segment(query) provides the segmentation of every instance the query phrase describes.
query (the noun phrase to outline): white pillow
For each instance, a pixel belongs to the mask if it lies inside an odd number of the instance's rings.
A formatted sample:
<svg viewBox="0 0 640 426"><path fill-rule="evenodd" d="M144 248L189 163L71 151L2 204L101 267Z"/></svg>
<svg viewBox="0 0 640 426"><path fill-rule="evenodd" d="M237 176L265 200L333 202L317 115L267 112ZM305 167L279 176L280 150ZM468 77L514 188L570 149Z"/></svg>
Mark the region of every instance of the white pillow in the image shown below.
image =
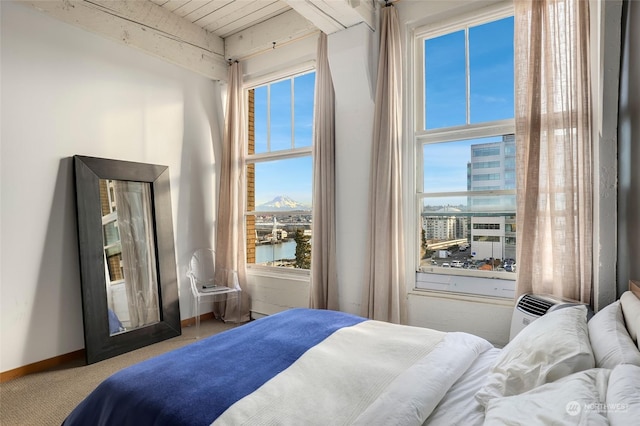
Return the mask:
<svg viewBox="0 0 640 426"><path fill-rule="evenodd" d="M627 291L621 296L620 301L627 330L628 330L631 337L640 347L640 343L638 337L640 333L640 300L631 291Z"/></svg>
<svg viewBox="0 0 640 426"><path fill-rule="evenodd" d="M490 372L484 385L475 395L478 402L486 407L489 400L499 397L515 395L526 392L540 385L557 380L575 372L593 368L595 363L589 340L586 316L588 311L584 305L578 305L551 312L541 317L526 327L502 350Z"/></svg>
<svg viewBox="0 0 640 426"><path fill-rule="evenodd" d="M607 384L611 370L605 369L590 369L570 375L553 383L546 384L525 393L513 396L494 399L488 402L484 425L524 425L528 426L567 425L608 425L607 414L602 408L605 402L607 394Z"/></svg>
<svg viewBox="0 0 640 426"><path fill-rule="evenodd" d="M596 367L608 368L612 369L619 364L632 364L640 366L640 352L632 340L625 326L621 305L618 300L602 309L588 322L589 336L595 359Z"/></svg>
<svg viewBox="0 0 640 426"><path fill-rule="evenodd" d="M606 402L607 416L612 426L624 426L636 424L640 421L640 367L628 364L624 364L615 367L611 373L606 396Z"/></svg>

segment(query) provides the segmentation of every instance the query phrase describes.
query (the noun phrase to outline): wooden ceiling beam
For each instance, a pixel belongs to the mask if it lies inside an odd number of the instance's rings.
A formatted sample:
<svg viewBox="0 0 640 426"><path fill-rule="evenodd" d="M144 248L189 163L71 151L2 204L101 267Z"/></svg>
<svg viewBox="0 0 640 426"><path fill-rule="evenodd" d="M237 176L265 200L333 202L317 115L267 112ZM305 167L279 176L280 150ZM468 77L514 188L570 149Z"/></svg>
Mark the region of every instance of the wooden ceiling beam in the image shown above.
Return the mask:
<svg viewBox="0 0 640 426"><path fill-rule="evenodd" d="M276 48L283 44L317 33L318 29L310 22L293 10L288 11L258 24L252 26L244 30L229 36L225 40L225 58L232 60L244 59L246 58L269 49Z"/></svg>
<svg viewBox="0 0 640 426"><path fill-rule="evenodd" d="M60 20L136 48L212 79L219 80L226 80L228 67L224 57L224 40L194 24L149 1L65 0L26 0L22 2Z"/></svg>
<svg viewBox="0 0 640 426"><path fill-rule="evenodd" d="M282 0L287 4L305 18L310 21L323 32L330 34L364 22L372 29L375 29L375 5L373 0Z"/></svg>

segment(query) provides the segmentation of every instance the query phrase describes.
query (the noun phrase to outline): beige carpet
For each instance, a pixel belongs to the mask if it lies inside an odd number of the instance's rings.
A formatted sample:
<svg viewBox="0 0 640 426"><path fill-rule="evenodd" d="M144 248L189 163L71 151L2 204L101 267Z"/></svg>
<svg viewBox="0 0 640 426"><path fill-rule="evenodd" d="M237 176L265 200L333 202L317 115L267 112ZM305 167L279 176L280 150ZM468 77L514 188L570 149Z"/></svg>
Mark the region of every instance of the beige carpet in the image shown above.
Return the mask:
<svg viewBox="0 0 640 426"><path fill-rule="evenodd" d="M101 381L122 368L187 344L195 342L195 327L183 327L182 335L141 349L90 365L85 365L83 360L78 360L50 371L33 374L0 384L0 426L19 426L60 425L74 407L86 397ZM200 336L205 337L234 327L236 324L228 324L215 320L201 321Z"/></svg>

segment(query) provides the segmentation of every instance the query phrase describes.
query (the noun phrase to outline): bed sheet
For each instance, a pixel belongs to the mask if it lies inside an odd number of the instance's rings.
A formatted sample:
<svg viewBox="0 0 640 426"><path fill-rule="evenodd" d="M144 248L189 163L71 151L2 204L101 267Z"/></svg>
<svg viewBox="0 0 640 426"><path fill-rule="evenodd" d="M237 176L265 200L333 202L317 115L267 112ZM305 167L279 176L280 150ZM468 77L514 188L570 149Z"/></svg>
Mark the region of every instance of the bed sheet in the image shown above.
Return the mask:
<svg viewBox="0 0 640 426"><path fill-rule="evenodd" d="M501 349L496 348L492 348L480 354L466 372L454 383L424 424L429 426L482 425L484 421L485 412L483 407L478 403L474 397L475 393L483 386L489 371L493 365Z"/></svg>
<svg viewBox="0 0 640 426"><path fill-rule="evenodd" d="M215 421L214 425L263 425L268 424L291 425L387 425L420 426L455 382L467 371L479 355L493 347L485 340L467 333L446 333L424 328L404 326L375 321L367 321L338 331L302 356L297 362L261 387L232 406Z"/></svg>

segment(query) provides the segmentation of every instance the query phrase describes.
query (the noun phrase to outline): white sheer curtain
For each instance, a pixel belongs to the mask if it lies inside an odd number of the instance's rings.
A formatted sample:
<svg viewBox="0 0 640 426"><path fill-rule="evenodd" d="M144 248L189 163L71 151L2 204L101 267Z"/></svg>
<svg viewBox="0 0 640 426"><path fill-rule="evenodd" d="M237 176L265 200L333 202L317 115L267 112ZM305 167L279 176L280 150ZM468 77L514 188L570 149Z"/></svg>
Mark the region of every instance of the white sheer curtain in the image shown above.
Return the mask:
<svg viewBox="0 0 640 426"><path fill-rule="evenodd" d="M402 127L402 56L398 14L395 6L382 7L382 17L380 29L380 51L377 75L373 139L372 167L370 189L369 247L368 268L365 272L365 279L362 314L370 318L397 323L405 323L405 284L402 197L401 131Z"/></svg>
<svg viewBox="0 0 640 426"><path fill-rule="evenodd" d="M150 184L145 182L132 182L115 180L114 185L118 228L122 249L122 260L130 322L128 328L137 328L160 321L158 293L158 282L156 270L155 241L153 226L151 191Z"/></svg>
<svg viewBox="0 0 640 426"><path fill-rule="evenodd" d="M517 159L520 170L517 181L517 293L521 294L526 292L547 293L587 302L591 299L592 273L592 161L589 57L589 21L588 0L516 0L515 4L516 126Z"/></svg>
<svg viewBox="0 0 640 426"><path fill-rule="evenodd" d="M338 310L338 284L336 264L336 229L335 196L335 94L329 66L327 48L327 34L321 33L318 41L316 67L313 154L313 224L311 278L311 308Z"/></svg>
<svg viewBox="0 0 640 426"><path fill-rule="evenodd" d="M235 62L230 65L228 76L228 89L221 166L220 185L216 231L216 276L222 279L227 279L230 275L224 272L231 270L237 271L240 286L242 290L238 298L229 298L226 303L214 306L214 313L227 321L238 321L243 322L249 320L249 296L247 291L246 280L245 228L244 224L245 202L244 192L246 188L244 172L244 148L246 124L243 88L243 76L241 63Z"/></svg>

